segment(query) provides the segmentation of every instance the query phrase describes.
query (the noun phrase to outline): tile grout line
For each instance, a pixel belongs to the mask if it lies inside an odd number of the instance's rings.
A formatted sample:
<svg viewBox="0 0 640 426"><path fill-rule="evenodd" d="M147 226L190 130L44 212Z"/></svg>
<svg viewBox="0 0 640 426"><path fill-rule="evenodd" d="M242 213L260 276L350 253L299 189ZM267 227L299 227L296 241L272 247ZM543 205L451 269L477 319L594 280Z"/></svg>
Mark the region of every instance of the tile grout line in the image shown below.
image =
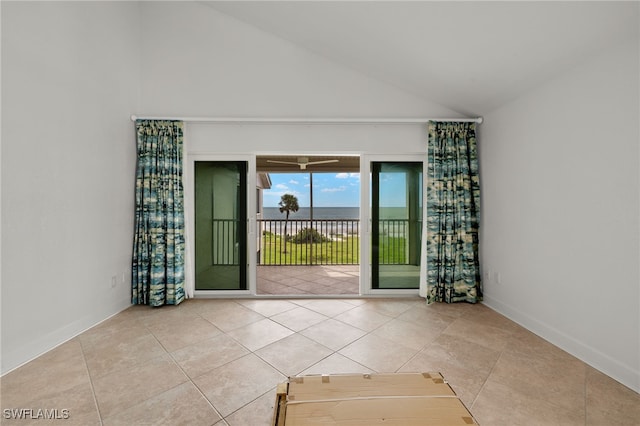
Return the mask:
<svg viewBox="0 0 640 426"><path fill-rule="evenodd" d="M504 349L500 351L500 354L494 363L485 380L484 380L480 389L474 398L471 404L470 409L473 409L474 406L481 393L482 393L486 386L486 385L494 371L496 366L501 358L502 358L504 351Z"/></svg>
<svg viewBox="0 0 640 426"><path fill-rule="evenodd" d="M491 377L495 369L499 362L502 358L507 348L511 342L514 333L512 332L507 340L507 342L500 352L500 354L497 358L482 385L480 389L473 400L469 408L472 409L480 395L485 388L487 383ZM498 329L498 327L493 327Z"/></svg>
<svg viewBox="0 0 640 426"><path fill-rule="evenodd" d="M153 331L146 326L143 327L151 334L156 341L161 347L165 353L158 356L150 359L151 360L166 356L167 355L178 369L179 368L182 373L187 379L185 382L179 383L174 386L159 393L151 396L130 407L126 408L129 409L133 407L133 406L141 404L154 398L178 387L185 383L190 382L198 391L221 419L224 419L216 408L202 392L200 388L194 383L192 379L184 370L181 365L177 362L173 356L153 332ZM198 313L195 314L200 317L206 321L207 320Z"/></svg>
<svg viewBox="0 0 640 426"><path fill-rule="evenodd" d="M420 349L408 360L399 367L396 371L397 372L401 371L400 370L414 359L423 351L429 346L438 338L443 334L444 328L443 331L440 331L437 336L433 338L431 342L427 343ZM404 320L400 320L398 321L402 321Z"/></svg>
<svg viewBox="0 0 640 426"><path fill-rule="evenodd" d="M235 410L227 416L223 418L221 416L221 419L225 421L228 425L227 418L229 417L241 410L245 408L249 405L268 394L273 392L277 390L277 386L275 387L270 389L266 391L266 392L250 401L242 406ZM275 401L275 396L274 399Z"/></svg>
<svg viewBox="0 0 640 426"><path fill-rule="evenodd" d="M99 421L101 426L104 424L103 421L102 416L95 392L94 384L93 383L93 379L89 370L87 360L86 361L85 349L80 339L78 339L86 371L89 379L89 383L91 388L91 391L98 416Z"/></svg>
<svg viewBox="0 0 640 426"><path fill-rule="evenodd" d="M185 376L188 380L200 394L204 399L211 407L221 420L223 417L216 407L213 404L206 396L193 380L193 379L175 359L171 352L168 351L166 347L162 344L154 334L149 330L150 332L158 342L162 346L166 353ZM197 316L210 323L206 318L202 317L198 311ZM184 383L181 383L166 391L170 390L182 385ZM183 349L181 348L176 350ZM216 326L212 324L214 327ZM190 345L184 346L186 347Z"/></svg>
<svg viewBox="0 0 640 426"><path fill-rule="evenodd" d="M300 332L305 330L315 325L333 318L312 310L302 305L297 306L311 311L327 317L320 322L309 326L299 331L294 330L290 328L285 325L278 322L268 317L266 318L283 327L284 327L293 332L293 334L284 337L268 344L251 352L253 354L260 359L282 374L283 376L288 377L288 375L283 372L256 353L255 352L272 344L279 342L284 339L293 336L297 334L301 337L308 339L334 352L323 359L325 359L330 356L337 352L330 348L300 333ZM307 368L317 364L320 360ZM272 316L279 315L280 314L275 314ZM286 311L287 312L293 310L293 309Z"/></svg>
<svg viewBox="0 0 640 426"><path fill-rule="evenodd" d="M319 314L325 316L325 319L318 323L309 326L299 331L294 330L274 320L270 317L265 317L276 323L288 329L294 333L269 344L250 352L269 365L284 376L289 378L289 376L270 363L255 352L263 348L289 337L297 334L301 337L308 339L328 349L331 353L306 368L307 369L312 367L327 358L335 354L343 356L347 359L373 371L375 371L375 369L362 364L344 355L339 354L339 350L359 340L372 333L373 330L368 332L357 327L354 327L365 332L365 334L337 350L327 347L321 343L300 333L313 326L329 320L333 320L338 321L346 325L351 325L335 318L335 317L363 305L354 305L348 309L335 315L331 316L325 314L306 307L306 305L295 304L299 307ZM279 315L277 313L271 316ZM290 310L297 309L298 308L294 308ZM289 310L284 312L291 311Z"/></svg>

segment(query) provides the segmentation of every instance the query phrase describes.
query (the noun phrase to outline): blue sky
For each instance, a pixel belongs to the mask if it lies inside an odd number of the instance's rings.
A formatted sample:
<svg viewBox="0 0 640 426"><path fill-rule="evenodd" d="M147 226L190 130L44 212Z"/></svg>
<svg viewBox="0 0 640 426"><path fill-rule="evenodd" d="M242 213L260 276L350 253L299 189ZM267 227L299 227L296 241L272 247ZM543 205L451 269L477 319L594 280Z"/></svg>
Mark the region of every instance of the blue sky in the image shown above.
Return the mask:
<svg viewBox="0 0 640 426"><path fill-rule="evenodd" d="M314 207L359 207L360 199L360 173L313 173ZM309 207L310 203L309 191L310 187L309 173L270 173L272 188L264 191L264 207L277 207L282 195L288 193L297 196L300 207ZM403 173L381 173L381 196L383 206L405 206L405 179Z"/></svg>
<svg viewBox="0 0 640 426"><path fill-rule="evenodd" d="M314 207L358 207L360 199L360 173L313 173ZM272 188L264 191L264 207L277 207L282 195L286 193L295 195L298 199L300 207L310 207L310 173L270 173Z"/></svg>

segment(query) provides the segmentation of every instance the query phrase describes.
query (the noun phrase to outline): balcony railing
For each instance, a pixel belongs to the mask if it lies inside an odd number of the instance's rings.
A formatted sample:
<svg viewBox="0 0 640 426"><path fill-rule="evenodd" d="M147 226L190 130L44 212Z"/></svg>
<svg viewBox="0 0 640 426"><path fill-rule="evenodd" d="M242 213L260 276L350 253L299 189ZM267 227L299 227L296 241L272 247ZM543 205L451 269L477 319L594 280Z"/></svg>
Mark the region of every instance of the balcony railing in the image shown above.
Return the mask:
<svg viewBox="0 0 640 426"><path fill-rule="evenodd" d="M356 219L318 219L274 220L262 219L258 221L259 238L258 242L259 254L258 262L262 265L338 265L359 264L360 221ZM392 220L379 220L379 264L394 265L402 265L409 264L411 259L409 243L415 239L410 236L410 220L394 219ZM419 246L420 235L416 235ZM421 229L419 221L417 229Z"/></svg>
<svg viewBox="0 0 640 426"><path fill-rule="evenodd" d="M304 265L359 264L359 249L360 221L352 219L319 219L309 220L305 219L287 220L274 220L264 219L258 221L260 239L259 243L260 251L259 263L263 265Z"/></svg>

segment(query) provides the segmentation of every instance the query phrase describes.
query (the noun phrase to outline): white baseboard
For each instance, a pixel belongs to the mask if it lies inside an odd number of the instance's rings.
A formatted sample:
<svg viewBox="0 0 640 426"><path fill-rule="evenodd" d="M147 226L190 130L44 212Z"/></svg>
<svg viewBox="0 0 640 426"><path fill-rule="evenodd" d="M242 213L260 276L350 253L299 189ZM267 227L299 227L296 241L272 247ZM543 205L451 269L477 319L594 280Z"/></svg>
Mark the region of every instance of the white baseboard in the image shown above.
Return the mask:
<svg viewBox="0 0 640 426"><path fill-rule="evenodd" d="M18 348L7 350L3 349L1 359L1 371L0 376L3 376L40 356L65 343L82 333L116 315L131 306L129 300L128 304L123 304L121 308L116 312L95 312L88 316L40 337Z"/></svg>
<svg viewBox="0 0 640 426"><path fill-rule="evenodd" d="M636 392L640 393L640 372L595 349L547 324L510 307L495 299L485 295L482 303L487 306L522 326L537 335L581 360L587 364L618 381Z"/></svg>

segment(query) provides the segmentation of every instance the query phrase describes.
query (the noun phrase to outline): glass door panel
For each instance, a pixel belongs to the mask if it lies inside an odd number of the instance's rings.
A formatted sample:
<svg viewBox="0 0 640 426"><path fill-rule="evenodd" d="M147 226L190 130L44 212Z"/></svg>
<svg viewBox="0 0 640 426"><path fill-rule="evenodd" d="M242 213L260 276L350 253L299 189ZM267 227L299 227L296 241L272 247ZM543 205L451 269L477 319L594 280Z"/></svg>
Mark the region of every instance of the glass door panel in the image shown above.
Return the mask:
<svg viewBox="0 0 640 426"><path fill-rule="evenodd" d="M422 222L422 190L423 168L422 162L372 162L371 218L372 222L371 243L372 289L419 289Z"/></svg>
<svg viewBox="0 0 640 426"><path fill-rule="evenodd" d="M247 161L196 161L194 169L195 189L195 290L246 290L247 283Z"/></svg>

